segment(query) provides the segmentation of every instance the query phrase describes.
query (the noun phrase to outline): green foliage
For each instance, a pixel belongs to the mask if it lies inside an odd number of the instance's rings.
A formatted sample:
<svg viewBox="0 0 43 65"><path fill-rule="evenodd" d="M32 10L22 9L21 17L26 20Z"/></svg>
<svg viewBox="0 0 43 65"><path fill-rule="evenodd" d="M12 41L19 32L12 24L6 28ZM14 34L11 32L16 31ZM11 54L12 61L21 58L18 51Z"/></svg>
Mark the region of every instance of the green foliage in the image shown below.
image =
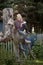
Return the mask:
<svg viewBox="0 0 43 65"><path fill-rule="evenodd" d="M33 50L34 54L37 59L41 59L42 61L43 57L43 41L39 41L41 40L37 41L36 42L34 46L33 45Z"/></svg>
<svg viewBox="0 0 43 65"><path fill-rule="evenodd" d="M23 59L22 65L26 65L27 64L27 65L31 65L32 64L32 65L43 65L42 59L43 60L43 41L35 41L34 46L32 47L33 53L36 58L36 60L33 61L33 60L30 60L30 58L29 58L30 56L28 56L28 60L24 60L22 56L22 59ZM16 63L14 58L14 53L12 53L9 50L7 52L5 48L5 45L3 44L3 45L0 45L0 63L1 65L18 65L18 63ZM39 59L37 60L37 59ZM41 61L40 60L41 60Z"/></svg>
<svg viewBox="0 0 43 65"><path fill-rule="evenodd" d="M35 0L7 0L7 1L6 0L0 0L0 8L1 10L7 7L12 7L14 9L14 20L16 16L15 16L15 13L19 13L22 14L23 18L24 18L24 20L26 20L28 24L29 27L29 30L32 28L32 25L34 25L35 26L35 32L40 32L40 29L41 29L41 32L43 32L43 3L42 2L34 2ZM37 0L36 1L37 1ZM30 32L31 32L31 31Z"/></svg>

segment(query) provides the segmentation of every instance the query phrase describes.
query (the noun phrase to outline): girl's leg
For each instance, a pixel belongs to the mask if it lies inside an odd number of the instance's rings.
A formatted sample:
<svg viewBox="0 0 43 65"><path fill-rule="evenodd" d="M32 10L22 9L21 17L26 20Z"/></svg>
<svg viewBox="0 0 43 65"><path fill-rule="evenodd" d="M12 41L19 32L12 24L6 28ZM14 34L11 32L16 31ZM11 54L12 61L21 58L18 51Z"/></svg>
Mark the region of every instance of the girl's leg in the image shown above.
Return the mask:
<svg viewBox="0 0 43 65"><path fill-rule="evenodd" d="M34 58L33 53L30 45L31 41L25 40L28 46L30 56L34 59L35 59L35 56Z"/></svg>
<svg viewBox="0 0 43 65"><path fill-rule="evenodd" d="M23 47L22 42L18 43L20 44L20 47L25 58L26 59L27 59L26 52L25 54L25 49ZM25 42L24 41L24 43L25 43Z"/></svg>

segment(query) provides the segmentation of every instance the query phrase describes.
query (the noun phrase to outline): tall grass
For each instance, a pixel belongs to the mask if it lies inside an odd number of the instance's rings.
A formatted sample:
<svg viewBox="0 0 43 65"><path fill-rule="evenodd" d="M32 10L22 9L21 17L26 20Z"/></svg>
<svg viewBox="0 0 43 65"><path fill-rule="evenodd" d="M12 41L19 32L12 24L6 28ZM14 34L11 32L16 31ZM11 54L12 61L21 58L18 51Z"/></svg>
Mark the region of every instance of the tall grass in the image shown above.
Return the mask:
<svg viewBox="0 0 43 65"><path fill-rule="evenodd" d="M29 55L27 56L28 57L28 60L23 60L23 62L21 63L21 65L26 65L27 64L27 65L31 65L32 64L32 65L43 65L43 62L42 61L43 61L43 41L35 41L34 46L32 47L33 53L36 58L36 60L33 60L32 59L30 60L30 56ZM6 51L4 43L2 45L0 45L0 65L18 65L18 63L15 62L14 52L11 53L11 51L9 50ZM40 59L41 61L39 61ZM23 58L22 58L23 59ZM37 61L36 60L37 60Z"/></svg>

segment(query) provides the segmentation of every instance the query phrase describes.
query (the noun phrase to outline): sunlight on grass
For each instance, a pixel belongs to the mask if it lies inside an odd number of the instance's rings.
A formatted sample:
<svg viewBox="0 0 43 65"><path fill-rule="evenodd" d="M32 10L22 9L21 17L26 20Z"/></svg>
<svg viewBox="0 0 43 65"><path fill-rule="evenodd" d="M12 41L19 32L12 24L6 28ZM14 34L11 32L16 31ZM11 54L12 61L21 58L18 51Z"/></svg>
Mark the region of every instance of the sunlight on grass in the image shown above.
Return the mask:
<svg viewBox="0 0 43 65"><path fill-rule="evenodd" d="M22 65L43 65L43 61L39 60L27 60L29 61L24 61L26 62Z"/></svg>
<svg viewBox="0 0 43 65"><path fill-rule="evenodd" d="M34 62L39 63L43 63L43 61L39 60L35 60Z"/></svg>

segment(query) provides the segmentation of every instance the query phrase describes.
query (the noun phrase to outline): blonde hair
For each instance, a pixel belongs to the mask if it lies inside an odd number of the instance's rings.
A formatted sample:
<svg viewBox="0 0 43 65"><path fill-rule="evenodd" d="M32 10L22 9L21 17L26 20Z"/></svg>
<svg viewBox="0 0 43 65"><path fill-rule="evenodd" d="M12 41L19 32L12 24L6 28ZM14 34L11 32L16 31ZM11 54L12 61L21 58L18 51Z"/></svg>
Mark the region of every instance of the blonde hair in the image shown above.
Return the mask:
<svg viewBox="0 0 43 65"><path fill-rule="evenodd" d="M16 16L17 19L22 21L23 19L21 15L22 14L17 14L17 18Z"/></svg>

